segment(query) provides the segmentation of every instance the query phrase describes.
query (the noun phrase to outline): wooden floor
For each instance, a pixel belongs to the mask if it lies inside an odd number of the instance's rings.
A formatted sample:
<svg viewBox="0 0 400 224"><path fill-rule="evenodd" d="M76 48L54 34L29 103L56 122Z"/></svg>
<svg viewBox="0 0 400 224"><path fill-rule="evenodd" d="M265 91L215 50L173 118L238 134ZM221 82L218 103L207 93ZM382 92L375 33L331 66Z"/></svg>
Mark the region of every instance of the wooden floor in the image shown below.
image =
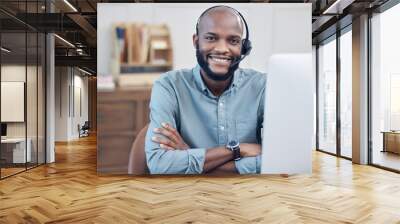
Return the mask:
<svg viewBox="0 0 400 224"><path fill-rule="evenodd" d="M0 223L172 223L373 223L400 223L400 175L368 166L352 165L350 161L336 158L319 152L314 153L313 175L296 175L287 177L277 176L252 176L208 177L201 176L181 177L174 176L160 177L98 176L96 172L96 141L94 136L67 144L56 144L56 163L39 167L0 181Z"/></svg>
<svg viewBox="0 0 400 224"><path fill-rule="evenodd" d="M17 168L1 168L1 176L2 178L5 177L21 172L26 170L25 166L24 168L19 168L19 167Z"/></svg>
<svg viewBox="0 0 400 224"><path fill-rule="evenodd" d="M11 167L1 168L1 178L5 178L9 176L14 175L18 173L26 171L28 169L32 169L38 166L36 165L38 164L30 164L28 163L26 168L24 164L20 165L17 166L19 167Z"/></svg>
<svg viewBox="0 0 400 224"><path fill-rule="evenodd" d="M400 155L395 153L389 152L382 152L379 150L375 150L373 156L373 163L379 165L386 167L392 168L393 169L400 170Z"/></svg>

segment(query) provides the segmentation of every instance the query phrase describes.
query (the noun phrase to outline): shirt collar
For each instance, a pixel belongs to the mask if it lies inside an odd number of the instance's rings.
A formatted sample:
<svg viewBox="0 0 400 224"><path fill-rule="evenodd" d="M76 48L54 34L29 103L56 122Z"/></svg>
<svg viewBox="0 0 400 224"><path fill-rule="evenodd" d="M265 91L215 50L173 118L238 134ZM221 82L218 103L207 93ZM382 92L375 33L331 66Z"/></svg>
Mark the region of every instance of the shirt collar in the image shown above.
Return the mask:
<svg viewBox="0 0 400 224"><path fill-rule="evenodd" d="M195 82L199 89L204 92L208 92L211 93L205 84L201 76L200 71L201 69L199 65L198 64L192 69L193 73ZM242 79L241 69L239 67L235 72L233 76L233 80L230 87L226 91L230 90L231 88L235 88L239 87L241 79Z"/></svg>

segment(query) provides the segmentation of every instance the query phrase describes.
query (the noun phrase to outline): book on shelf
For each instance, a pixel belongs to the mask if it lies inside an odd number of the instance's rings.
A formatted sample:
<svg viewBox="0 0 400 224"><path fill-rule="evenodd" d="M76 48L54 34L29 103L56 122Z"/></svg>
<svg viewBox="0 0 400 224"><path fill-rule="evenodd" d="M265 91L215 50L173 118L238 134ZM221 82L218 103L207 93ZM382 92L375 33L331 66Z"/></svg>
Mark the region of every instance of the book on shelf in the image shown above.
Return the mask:
<svg viewBox="0 0 400 224"><path fill-rule="evenodd" d="M148 60L149 38L149 34L148 27L146 24L140 23L134 23L127 26L128 28L128 60L125 62L134 64L136 63L140 64L141 63L146 63Z"/></svg>
<svg viewBox="0 0 400 224"><path fill-rule="evenodd" d="M128 44L127 37L127 28L125 24L117 24L115 27L115 40L116 40L114 44L115 54L118 59L119 62L122 63L127 61L127 53L128 55L127 48Z"/></svg>
<svg viewBox="0 0 400 224"><path fill-rule="evenodd" d="M110 72L112 76L116 76L119 72L120 66L124 61L124 60L126 53L126 29L124 24L115 24L113 25L112 34L112 53L110 63Z"/></svg>
<svg viewBox="0 0 400 224"><path fill-rule="evenodd" d="M115 60L120 64L163 64L172 64L172 51L169 30L166 24L158 25L152 25L141 23L119 23L114 25L114 38L113 50L114 48L113 60Z"/></svg>

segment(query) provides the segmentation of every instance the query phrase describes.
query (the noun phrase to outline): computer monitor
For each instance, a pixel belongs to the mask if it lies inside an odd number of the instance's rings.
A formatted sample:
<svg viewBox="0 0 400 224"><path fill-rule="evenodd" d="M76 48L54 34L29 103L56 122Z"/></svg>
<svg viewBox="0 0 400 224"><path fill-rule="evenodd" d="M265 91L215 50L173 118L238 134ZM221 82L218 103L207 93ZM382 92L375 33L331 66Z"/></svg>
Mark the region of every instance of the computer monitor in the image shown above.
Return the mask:
<svg viewBox="0 0 400 224"><path fill-rule="evenodd" d="M7 136L7 124L5 123L1 123L1 134L2 138L3 136Z"/></svg>
<svg viewBox="0 0 400 224"><path fill-rule="evenodd" d="M307 174L311 173L312 167L312 157L314 122L313 118L314 112L314 101L315 85L312 67L311 53L306 53L302 54L284 54L272 56L268 65L265 108L264 113L262 165L261 174Z"/></svg>

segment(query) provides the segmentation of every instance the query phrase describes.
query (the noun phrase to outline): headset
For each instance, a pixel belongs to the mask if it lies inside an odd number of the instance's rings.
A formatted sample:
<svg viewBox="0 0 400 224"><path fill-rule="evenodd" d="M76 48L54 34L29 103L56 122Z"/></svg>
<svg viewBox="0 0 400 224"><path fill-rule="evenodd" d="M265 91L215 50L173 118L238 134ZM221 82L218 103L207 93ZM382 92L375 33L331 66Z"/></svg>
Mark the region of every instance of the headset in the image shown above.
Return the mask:
<svg viewBox="0 0 400 224"><path fill-rule="evenodd" d="M242 41L241 53L242 57L239 59L240 61L244 59L244 57L250 54L252 47L251 41L249 39L249 31L247 23L245 19L241 13L235 9L231 7L223 5L218 5L209 8L204 11L199 17L196 24L196 35L200 34L199 33L198 29L199 23L204 14L208 12L210 10L219 7L225 7L231 9L237 14L239 15L243 22L245 26L246 32L246 37Z"/></svg>

